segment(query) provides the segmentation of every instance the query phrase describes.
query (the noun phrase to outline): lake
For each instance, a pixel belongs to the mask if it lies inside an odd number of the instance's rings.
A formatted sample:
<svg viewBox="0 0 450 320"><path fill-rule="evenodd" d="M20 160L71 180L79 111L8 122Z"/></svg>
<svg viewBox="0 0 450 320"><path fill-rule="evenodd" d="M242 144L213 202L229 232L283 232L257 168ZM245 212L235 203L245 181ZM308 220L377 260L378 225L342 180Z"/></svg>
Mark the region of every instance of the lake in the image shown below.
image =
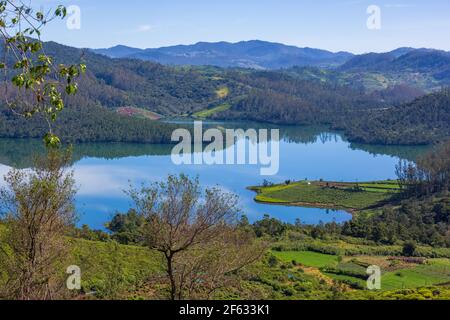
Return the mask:
<svg viewBox="0 0 450 320"><path fill-rule="evenodd" d="M359 145L350 143L340 134L321 127L276 126L246 123L208 123L213 127L239 128L260 127L280 129L280 169L277 175L269 177L260 176L260 167L252 165L215 165L177 166L172 163L170 154L173 146L113 143L78 144L74 146L73 169L79 190L76 199L76 204L80 217L79 225L86 224L93 228L102 229L115 213L128 211L132 204L124 192L132 185L162 180L170 174L184 173L194 177L198 176L202 185L206 187L218 186L222 189L239 195L241 209L250 221L255 221L267 214L283 221L293 223L298 220L306 224L315 224L334 221L341 223L351 219L351 215L344 211L267 205L254 202L254 193L245 189L249 186L260 185L265 178L274 183L281 183L287 180L298 180L363 181L387 179L395 179L395 167L400 159L414 160L419 155L426 151L427 147L414 147ZM33 153L42 152L42 141L0 139L0 175L4 175L11 167L26 168L30 167Z"/></svg>

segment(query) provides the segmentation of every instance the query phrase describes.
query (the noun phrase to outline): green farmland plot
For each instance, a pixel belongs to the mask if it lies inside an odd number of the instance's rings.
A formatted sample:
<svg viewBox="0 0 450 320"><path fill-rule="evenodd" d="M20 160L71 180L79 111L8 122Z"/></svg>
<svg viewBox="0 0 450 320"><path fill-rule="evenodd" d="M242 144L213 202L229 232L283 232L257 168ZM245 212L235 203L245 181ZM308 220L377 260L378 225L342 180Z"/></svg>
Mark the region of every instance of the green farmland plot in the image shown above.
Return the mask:
<svg viewBox="0 0 450 320"><path fill-rule="evenodd" d="M450 261L447 259L436 260L432 259L427 264L414 266L404 269L383 273L381 281L382 291L388 291L402 289L410 289L414 288L427 287L435 285L445 284L450 282ZM338 265L335 272L324 271L324 274L335 280L344 282L362 289L366 287L366 282L363 276L362 269L357 271L360 275L355 274L356 269L349 268L343 265Z"/></svg>
<svg viewBox="0 0 450 320"><path fill-rule="evenodd" d="M450 282L450 261L447 259L442 259L438 260L430 260L427 264L414 267L410 269L399 270L395 272L386 273L382 278L382 289L385 290L406 289L411 288L423 287L448 283Z"/></svg>
<svg viewBox="0 0 450 320"><path fill-rule="evenodd" d="M366 266L356 261L344 259L347 262L339 262L338 256L331 255L308 251L294 251L278 252L274 251L273 253L277 258L285 263L295 262L306 267L318 268L323 275L335 281L342 282L349 285L354 288L361 289L366 289ZM450 259L429 259L426 264L420 265L414 265L394 271L382 272L382 291L387 291L403 289L409 289L446 284L450 282Z"/></svg>
<svg viewBox="0 0 450 320"><path fill-rule="evenodd" d="M337 264L338 260L337 256L330 255L308 251L301 251L297 252L293 251L289 251L287 252L272 252L276 257L284 262L292 262L294 261L305 266L310 267L320 268L329 266L331 267Z"/></svg>

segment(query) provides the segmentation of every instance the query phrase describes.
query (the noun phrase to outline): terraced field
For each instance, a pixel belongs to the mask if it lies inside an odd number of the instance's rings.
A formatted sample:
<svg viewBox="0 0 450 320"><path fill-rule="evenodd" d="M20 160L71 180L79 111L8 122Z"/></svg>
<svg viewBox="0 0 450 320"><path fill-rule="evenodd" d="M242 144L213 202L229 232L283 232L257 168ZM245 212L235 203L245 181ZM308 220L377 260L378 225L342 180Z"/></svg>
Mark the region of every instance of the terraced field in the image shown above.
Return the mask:
<svg viewBox="0 0 450 320"><path fill-rule="evenodd" d="M368 266L373 264L379 265L382 271L382 291L387 291L403 289L409 289L447 284L450 282L450 259L428 259L424 264L412 263L400 263L401 259L397 260L386 257L367 256L355 257L342 257L340 262L337 256L307 251L289 251L285 252L273 252L273 255L285 263L295 263L307 267L317 268L323 276L338 282L344 283L356 289L365 289L367 277L366 272Z"/></svg>

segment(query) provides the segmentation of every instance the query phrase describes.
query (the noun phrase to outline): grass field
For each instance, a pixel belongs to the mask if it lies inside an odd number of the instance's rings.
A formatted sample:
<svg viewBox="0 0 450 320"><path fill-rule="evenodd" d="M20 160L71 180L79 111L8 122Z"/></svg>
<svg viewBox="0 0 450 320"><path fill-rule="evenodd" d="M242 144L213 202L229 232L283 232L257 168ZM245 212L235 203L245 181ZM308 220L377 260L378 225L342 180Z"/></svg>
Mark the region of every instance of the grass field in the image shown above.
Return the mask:
<svg viewBox="0 0 450 320"><path fill-rule="evenodd" d="M90 241L79 239L71 239L72 247L71 263L80 267L83 273L82 281L83 290L87 292L92 291L96 291L98 296L115 296L115 291L121 292L128 288L131 289L137 288L147 280L149 276L162 271L162 258L158 253L142 247L121 245L113 243Z"/></svg>
<svg viewBox="0 0 450 320"><path fill-rule="evenodd" d="M307 238L300 241L293 241L289 239L281 239L272 246L277 251L287 252L290 251L298 252L303 251L309 251L322 253L330 255L351 257L358 256L361 261L371 264L376 264L382 266L389 263L380 261L380 257L393 256L402 256L403 246L399 244L395 245L386 245L366 243L354 242L352 238L342 239L317 239ZM434 258L443 258L450 259L450 248L435 248L427 246L417 246L416 252L416 256L429 259Z"/></svg>
<svg viewBox="0 0 450 320"><path fill-rule="evenodd" d="M224 104L214 108L200 111L194 114L193 115L194 118L206 119L206 118L210 117L215 114L221 112L228 110L231 106L228 104Z"/></svg>
<svg viewBox="0 0 450 320"><path fill-rule="evenodd" d="M97 298L108 297L118 297L119 292L123 293L138 288L147 281L149 277L162 272L162 258L159 254L144 247L121 245L111 242L88 241L82 239L68 238L68 245L71 249L63 268L67 265L75 265L80 267L82 274L82 288L83 292L95 292ZM0 265L0 288L4 283L3 272L1 262ZM3 234L6 230L5 226L0 223L0 241Z"/></svg>
<svg viewBox="0 0 450 320"><path fill-rule="evenodd" d="M450 260L446 259L430 259L426 265L419 265L412 268L399 270L387 273L382 276L382 290L408 289L409 288L423 287L442 284L450 282Z"/></svg>
<svg viewBox="0 0 450 320"><path fill-rule="evenodd" d="M338 260L337 256L329 255L308 251L301 251L297 252L291 251L289 252L272 252L276 257L282 261L287 262L291 262L295 261L295 262L303 265L309 267L313 267L320 268L328 266L334 266L337 264Z"/></svg>
<svg viewBox="0 0 450 320"><path fill-rule="evenodd" d="M399 191L398 183L386 181L381 182L351 183L323 182L311 182L303 181L289 184L277 185L265 187L251 187L250 189L258 193L255 200L259 202L292 205L299 205L360 210L374 206L387 200L394 194Z"/></svg>

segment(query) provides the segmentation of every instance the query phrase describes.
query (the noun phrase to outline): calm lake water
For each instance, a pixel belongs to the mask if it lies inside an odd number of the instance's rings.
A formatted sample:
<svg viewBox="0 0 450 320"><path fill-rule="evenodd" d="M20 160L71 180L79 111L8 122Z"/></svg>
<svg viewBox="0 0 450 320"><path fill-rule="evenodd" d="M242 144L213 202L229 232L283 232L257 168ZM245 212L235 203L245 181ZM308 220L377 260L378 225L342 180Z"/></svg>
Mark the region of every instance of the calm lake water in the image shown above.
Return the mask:
<svg viewBox="0 0 450 320"><path fill-rule="evenodd" d="M125 144L121 143L82 144L74 146L74 162L73 167L79 191L76 200L80 218L80 224L87 224L93 228L101 229L117 211L126 212L132 205L124 192L131 185L162 180L169 174L184 173L194 177L198 176L202 186L219 186L225 190L239 195L241 208L252 222L267 214L293 224L297 219L307 224L316 224L320 222L343 222L352 218L347 212L310 208L288 207L258 204L253 201L255 194L245 188L254 185L260 185L265 178L275 183L281 183L288 179L295 180L315 180L322 179L336 181L364 181L395 178L395 166L400 158L414 160L417 156L426 151L426 147L388 147L351 144L340 135L323 128L311 127L278 127L280 131L282 140L280 144L280 170L276 176L264 177L260 175L260 167L252 165L177 166L172 163L170 155L172 146L158 145ZM41 151L41 142L33 140L16 140L0 139L0 175L3 176L11 167L26 168L30 167L32 154ZM232 128L246 128L256 126L252 124L211 123L208 125Z"/></svg>

